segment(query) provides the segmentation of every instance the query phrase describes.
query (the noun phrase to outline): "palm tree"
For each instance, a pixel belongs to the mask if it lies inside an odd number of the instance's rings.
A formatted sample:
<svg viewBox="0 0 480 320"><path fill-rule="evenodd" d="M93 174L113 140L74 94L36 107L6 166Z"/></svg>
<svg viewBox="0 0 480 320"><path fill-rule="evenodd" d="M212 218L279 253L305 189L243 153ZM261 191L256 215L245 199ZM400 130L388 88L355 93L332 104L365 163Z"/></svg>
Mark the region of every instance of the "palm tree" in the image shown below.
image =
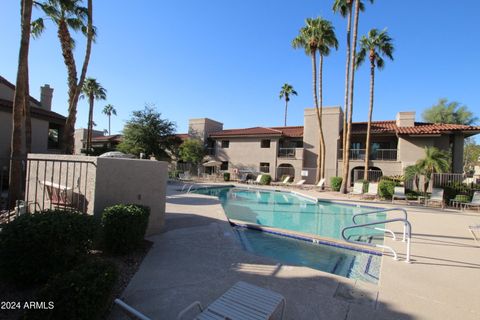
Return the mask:
<svg viewBox="0 0 480 320"><path fill-rule="evenodd" d="M9 195L10 203L8 204L11 208L16 200L22 199L22 165L20 159L26 155L26 142L24 138L25 130L25 116L29 111L30 106L28 65L29 45L31 29L31 20L33 0L21 0L21 36L17 74L12 113L12 120L11 157L9 177Z"/></svg>
<svg viewBox="0 0 480 320"><path fill-rule="evenodd" d="M368 32L368 36L363 36L360 41L360 50L356 58L356 66L359 67L365 60L367 53L370 63L370 99L367 130L366 141L365 163L364 174L364 179L368 180L368 171L370 152L370 135L374 101L374 90L375 68L376 67L380 70L382 70L384 66L384 61L382 57L383 55L393 61L393 54L394 48L392 44L392 39L388 34L386 30L380 31L376 29L372 29Z"/></svg>
<svg viewBox="0 0 480 320"><path fill-rule="evenodd" d="M414 166L407 167L405 173L405 178L410 179L416 175L422 174L425 178L424 189L424 193L426 193L429 181L431 180L433 173L444 173L449 171L450 167L450 158L447 152L442 151L434 147L425 147L425 156L423 159L419 159Z"/></svg>
<svg viewBox="0 0 480 320"><path fill-rule="evenodd" d="M353 0L335 0L332 8L335 13L339 12L342 17L347 18L346 56L345 79L344 108L345 108L343 116L343 138L342 145L343 155L343 159L345 159L346 132L347 124L348 109L349 86L350 64L351 36L352 8L353 4ZM359 4L360 11L364 11L364 5L361 1Z"/></svg>
<svg viewBox="0 0 480 320"><path fill-rule="evenodd" d="M355 81L355 67L356 47L358 31L359 14L363 7L363 5L360 0L355 0L355 12L354 16L353 37L352 41L353 47L351 51L350 60L350 76L348 92L348 112L347 127L346 134L344 129L344 133L346 135L343 161L342 176L342 184L340 190L343 193L347 193L348 180L349 176L349 163L350 143L353 114L354 83ZM373 4L374 0L368 0Z"/></svg>
<svg viewBox="0 0 480 320"><path fill-rule="evenodd" d="M106 91L96 79L92 78L86 78L82 90L82 96L88 98L89 104L88 130L87 133L87 144L86 146L87 154L89 154L91 150L91 146L93 125L93 118L94 100L106 100Z"/></svg>
<svg viewBox="0 0 480 320"><path fill-rule="evenodd" d="M285 109L284 122L284 126L287 126L287 117L288 103L290 100L290 96L293 95L297 95L297 93L291 85L287 83L286 83L282 86L279 97L280 99L284 98L285 102Z"/></svg>
<svg viewBox="0 0 480 320"><path fill-rule="evenodd" d="M105 106L102 112L106 115L108 116L108 133L110 136L111 132L111 116L114 115L116 116L117 115L116 110L113 105L109 104Z"/></svg>
<svg viewBox="0 0 480 320"><path fill-rule="evenodd" d="M74 149L74 130L75 126L78 101L85 79L91 51L92 42L95 36L95 29L92 24L93 18L93 5L92 0L88 0L87 8L82 6L82 0L47 0L37 4L46 15L48 19L54 22L58 29L57 34L60 41L61 48L68 75L68 85L69 89L68 96L68 100L69 106L67 119L65 125L63 141L63 146L66 153L72 153ZM80 77L77 76L77 69L73 52L75 46L75 42L71 36L70 30L77 31L81 31L87 38L86 50ZM32 33L36 38L42 33L45 27L44 18L39 18L32 23Z"/></svg>

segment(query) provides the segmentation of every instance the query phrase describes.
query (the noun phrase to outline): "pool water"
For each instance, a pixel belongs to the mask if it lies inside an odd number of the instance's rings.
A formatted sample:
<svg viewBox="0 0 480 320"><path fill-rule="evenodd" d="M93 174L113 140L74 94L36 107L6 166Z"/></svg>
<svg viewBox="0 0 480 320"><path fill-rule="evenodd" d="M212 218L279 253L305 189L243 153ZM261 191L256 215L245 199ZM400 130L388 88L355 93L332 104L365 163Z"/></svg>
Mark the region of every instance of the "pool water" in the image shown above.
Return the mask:
<svg viewBox="0 0 480 320"><path fill-rule="evenodd" d="M254 224L309 234L316 236L338 240L343 240L341 235L342 229L353 224L352 216L357 213L375 211L375 208L339 204L326 201L316 201L288 192L282 192L229 187L225 188L208 188L195 191L197 193L212 195L218 197L228 218ZM347 236L352 240L367 242L383 243L383 232L369 228L356 228L348 231ZM358 224L384 220L386 216L384 212L366 216L359 216L356 220ZM382 224L377 226L382 229Z"/></svg>

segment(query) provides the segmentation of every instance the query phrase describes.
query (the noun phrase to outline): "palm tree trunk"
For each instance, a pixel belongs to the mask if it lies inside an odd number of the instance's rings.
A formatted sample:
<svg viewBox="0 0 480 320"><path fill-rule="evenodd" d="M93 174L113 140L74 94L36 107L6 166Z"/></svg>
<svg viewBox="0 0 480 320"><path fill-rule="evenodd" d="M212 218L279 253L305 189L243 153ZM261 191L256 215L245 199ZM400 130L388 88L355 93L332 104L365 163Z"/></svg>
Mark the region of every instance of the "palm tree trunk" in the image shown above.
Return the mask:
<svg viewBox="0 0 480 320"><path fill-rule="evenodd" d="M344 105L343 126L343 130L342 153L343 157L342 158L344 164L347 158L346 153L347 120L348 114L349 89L350 63L351 37L351 29L352 9L352 5L350 1L349 5L347 21L347 44L346 57L345 80L345 88Z"/></svg>
<svg viewBox="0 0 480 320"><path fill-rule="evenodd" d="M345 149L345 161L343 162L342 183L340 191L343 193L347 193L347 189L349 184L349 156L351 135L351 131L353 110L354 87L355 71L355 64L356 48L358 29L359 11L359 0L355 0L355 14L354 18L353 39L353 47L351 51L350 66L351 64L350 73L349 103L347 133Z"/></svg>
<svg viewBox="0 0 480 320"><path fill-rule="evenodd" d="M287 126L287 117L288 105L288 101L289 100L285 99L285 107L284 122L284 126Z"/></svg>
<svg viewBox="0 0 480 320"><path fill-rule="evenodd" d="M93 38L93 0L88 0L88 19L87 28L88 32L87 37L87 41L85 55L81 73L79 81L75 85L73 92L69 92L69 113L66 121L63 140L64 146L64 150L66 154L73 154L74 150L74 133L76 120L77 106L82 87L85 79L88 67L90 57Z"/></svg>
<svg viewBox="0 0 480 320"><path fill-rule="evenodd" d="M320 54L319 73L319 120L320 128L319 126L320 142L321 167L320 179L317 180L317 184L321 178L322 179L324 178L325 174L325 162L326 148L324 136L323 131L323 126L322 122L323 114L323 55Z"/></svg>
<svg viewBox="0 0 480 320"><path fill-rule="evenodd" d="M108 115L109 130L109 135L111 135L111 114Z"/></svg>
<svg viewBox="0 0 480 320"><path fill-rule="evenodd" d="M88 124L87 143L87 153L89 156L91 149L92 142L93 124L93 116L94 100L94 96L92 95L90 95L89 100L89 115L88 120L89 118Z"/></svg>
<svg viewBox="0 0 480 320"><path fill-rule="evenodd" d="M364 171L364 180L368 180L368 172L370 153L370 142L371 124L373 111L374 99L374 87L375 65L373 60L371 58L370 80L370 101L368 119L367 131L366 140L365 164Z"/></svg>
<svg viewBox="0 0 480 320"><path fill-rule="evenodd" d="M11 155L9 178L9 209L15 205L15 201L22 199L22 162L19 160L25 156L25 112L26 108L25 104L29 102L28 71L28 62L29 46L31 26L31 20L33 0L21 0L21 38L17 74L16 85L13 104L12 117Z"/></svg>
<svg viewBox="0 0 480 320"><path fill-rule="evenodd" d="M317 77L316 56L316 52L312 52L311 56L312 60L312 64L313 94L315 109L317 117L317 121L319 128L319 132L321 132L321 116L319 112L319 106L317 94ZM319 146L319 150L317 158L317 162L316 179L317 183L320 180L322 168L321 154L322 146L321 142L320 140Z"/></svg>

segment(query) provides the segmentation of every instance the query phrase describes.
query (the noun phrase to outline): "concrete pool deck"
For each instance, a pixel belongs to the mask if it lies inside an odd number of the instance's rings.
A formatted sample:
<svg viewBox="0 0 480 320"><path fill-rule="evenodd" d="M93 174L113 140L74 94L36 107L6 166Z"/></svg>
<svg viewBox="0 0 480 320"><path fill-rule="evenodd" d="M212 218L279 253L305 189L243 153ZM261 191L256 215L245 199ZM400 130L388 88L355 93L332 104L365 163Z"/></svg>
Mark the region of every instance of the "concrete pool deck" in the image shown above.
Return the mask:
<svg viewBox="0 0 480 320"><path fill-rule="evenodd" d="M353 280L305 267L282 265L268 258L255 255L243 250L229 225L219 201L215 198L197 194L187 194L176 191L179 186L169 185L167 191L166 224L164 232L148 239L155 243L120 298L152 319L176 319L178 312L194 301L199 301L205 306L212 302L237 282L241 280L276 291L285 296L287 302L286 319L480 319L480 243L475 243L467 229L468 225L480 223L480 214L473 212L445 211L406 206L413 229L411 264L394 260L386 254L382 259L381 275L378 285ZM306 195L332 200L350 200L335 193L293 189ZM392 246L404 257L405 249L404 243L386 237L385 244ZM116 306L109 319L127 319ZM367 205L386 207L400 207L400 203L393 205L375 202ZM401 226L391 225L394 231L400 233Z"/></svg>

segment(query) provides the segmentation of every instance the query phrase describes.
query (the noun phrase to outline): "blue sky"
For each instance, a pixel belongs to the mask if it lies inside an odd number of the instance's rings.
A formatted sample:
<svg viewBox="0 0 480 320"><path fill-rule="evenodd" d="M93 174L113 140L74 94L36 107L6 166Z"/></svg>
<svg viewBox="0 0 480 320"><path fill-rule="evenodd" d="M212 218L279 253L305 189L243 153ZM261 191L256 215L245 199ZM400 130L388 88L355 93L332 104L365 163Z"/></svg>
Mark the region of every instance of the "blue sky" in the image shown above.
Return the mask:
<svg viewBox="0 0 480 320"><path fill-rule="evenodd" d="M133 110L142 109L145 103L154 103L163 116L177 123L178 132L186 132L189 117L209 117L223 122L225 128L260 126L283 125L283 102L277 97L284 82L291 83L300 95L290 100L288 125L303 125L303 108L312 106L310 59L300 50L292 50L291 43L307 17L321 16L333 22L341 47L324 60L324 105L343 105L345 54L345 37L346 21L331 11L332 1L274 0L144 1L133 2L123 0L114 2L96 0L94 18L98 31L98 39L93 49L88 75L97 79L108 91L108 100L97 102L94 117L98 129L107 128L107 118L100 111L107 102L115 105L119 114L112 121L112 131L119 132ZM372 28L388 28L396 49L394 62L388 61L383 71L377 73L374 120L393 119L398 111L417 111L417 120L421 120L421 111L443 97L463 103L479 116L480 89L478 84L480 41L478 22L479 2L475 0L422 0L386 1L379 0L373 5L368 4L360 19L360 36ZM66 114L67 90L66 72L54 26L47 22L47 29L40 39L32 40L30 54L30 93L38 99L40 85L47 83L54 87L54 111ZM19 41L19 1L2 1L0 8L0 36L4 44L0 52L0 74L15 83ZM366 121L369 91L369 69L363 65L356 75L354 121ZM87 102L80 101L77 127L85 127L87 122ZM74 35L77 40L76 56L79 70L84 50L82 35Z"/></svg>

